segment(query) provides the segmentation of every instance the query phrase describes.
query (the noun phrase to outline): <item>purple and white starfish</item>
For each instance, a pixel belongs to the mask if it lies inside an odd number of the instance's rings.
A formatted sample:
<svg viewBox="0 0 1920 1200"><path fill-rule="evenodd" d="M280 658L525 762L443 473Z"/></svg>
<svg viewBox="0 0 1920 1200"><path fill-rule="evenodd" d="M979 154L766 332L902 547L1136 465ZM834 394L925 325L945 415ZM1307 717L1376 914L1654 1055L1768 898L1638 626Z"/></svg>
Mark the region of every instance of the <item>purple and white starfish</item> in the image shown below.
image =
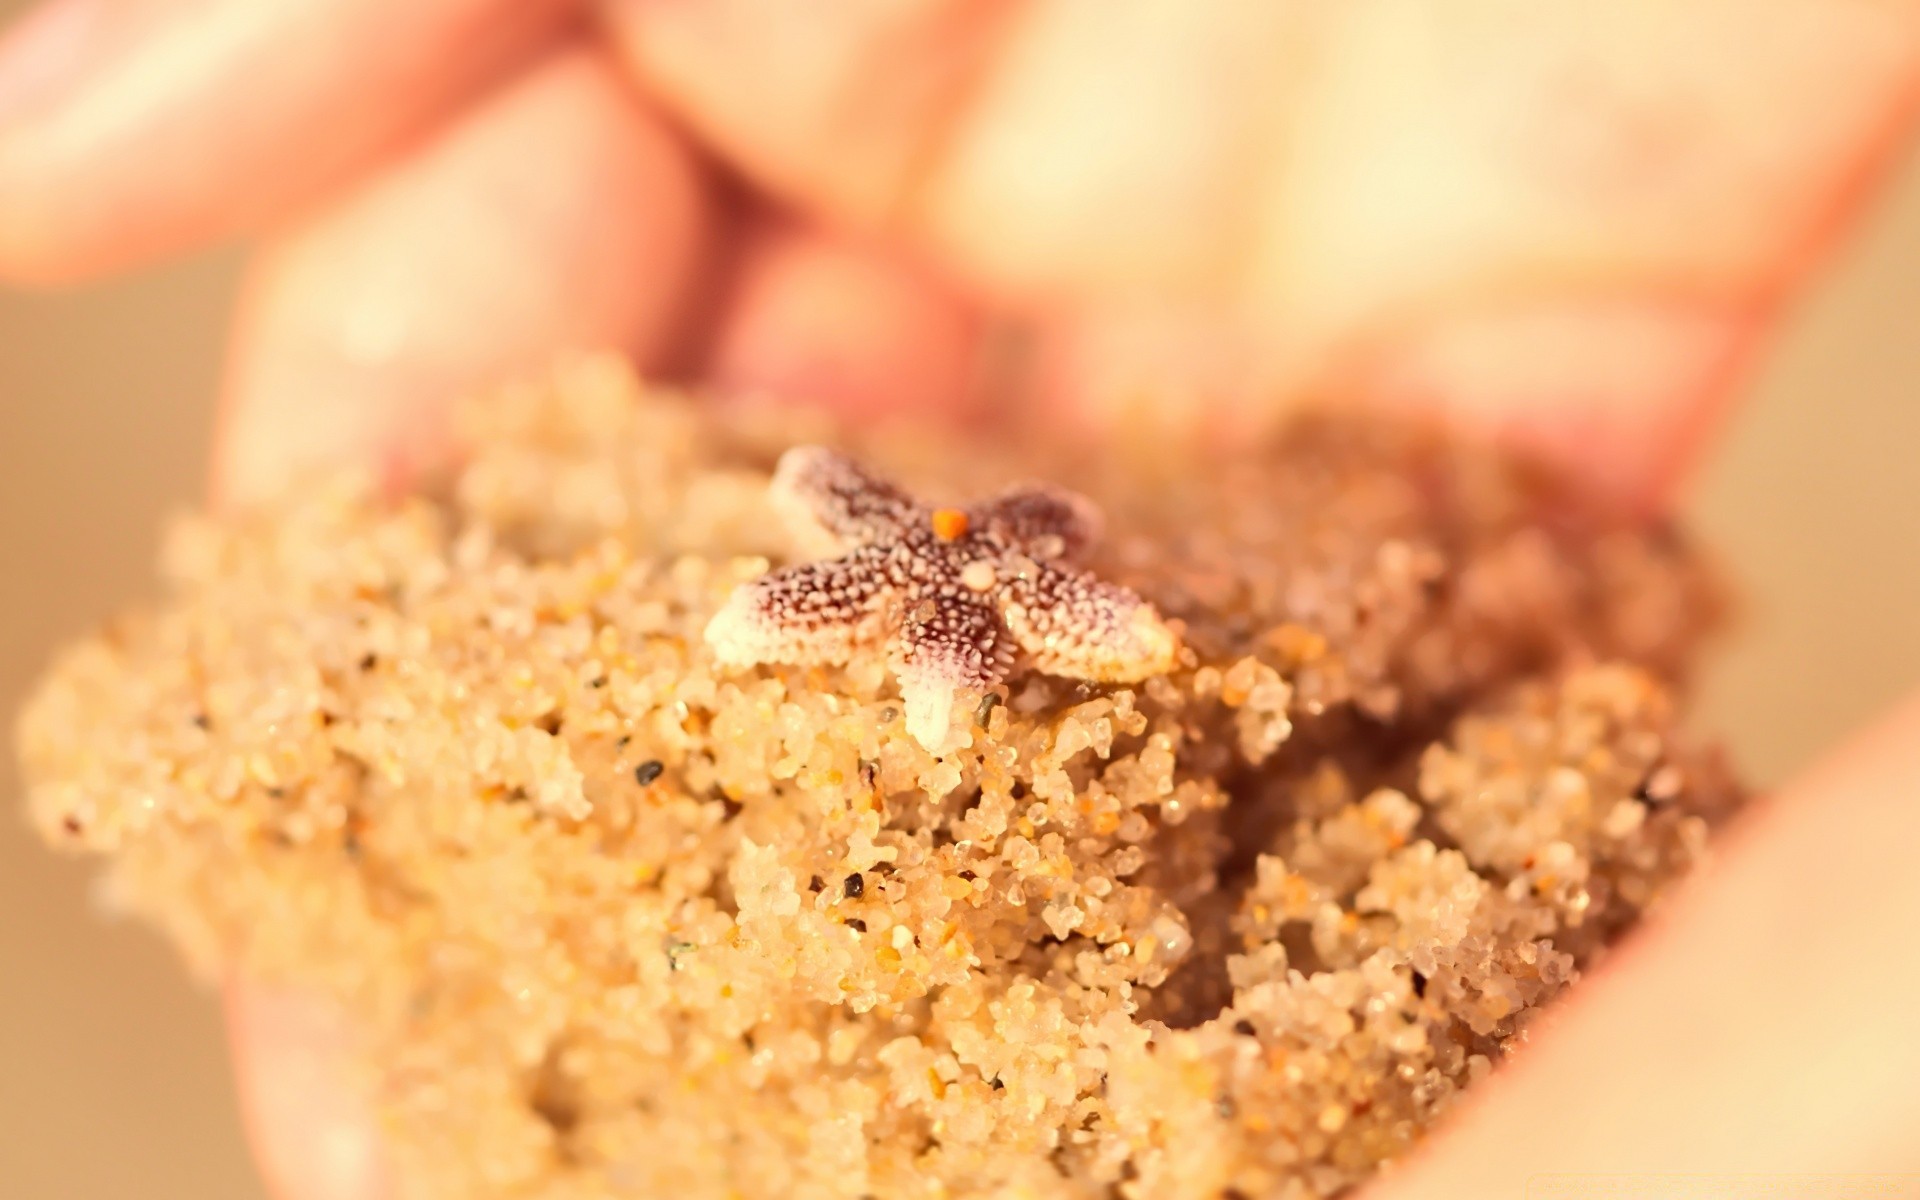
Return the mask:
<svg viewBox="0 0 1920 1200"><path fill-rule="evenodd" d="M1097 537L1101 518L1092 503L1078 494L1046 485L1026 485L965 509L929 509L841 454L808 445L783 454L770 486L772 504L807 546L839 557L779 569L739 588L706 628L706 640L720 663L736 667L767 663L843 663L864 645L883 646L900 684L908 732L936 754L952 748L952 714L1004 680L1018 660L1044 673L1103 682L1132 682L1170 669L1179 640L1151 606L1128 589L1101 581L1071 565Z"/></svg>

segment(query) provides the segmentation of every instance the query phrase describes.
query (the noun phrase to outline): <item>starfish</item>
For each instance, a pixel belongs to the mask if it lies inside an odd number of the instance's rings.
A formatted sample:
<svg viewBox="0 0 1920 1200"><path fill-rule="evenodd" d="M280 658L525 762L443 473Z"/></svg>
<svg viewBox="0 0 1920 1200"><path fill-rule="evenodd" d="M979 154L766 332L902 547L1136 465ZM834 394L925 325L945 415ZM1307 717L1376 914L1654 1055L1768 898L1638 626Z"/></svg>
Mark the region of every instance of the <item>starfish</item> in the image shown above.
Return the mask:
<svg viewBox="0 0 1920 1200"><path fill-rule="evenodd" d="M908 732L932 752L947 750L955 705L975 703L1005 679L1018 661L1046 674L1105 682L1132 682L1170 669L1179 641L1151 605L1130 590L1097 579L1072 565L1099 534L1100 514L1089 499L1043 483L1021 486L966 508L928 508L840 453L805 445L783 454L770 485L770 501L806 549L837 557L777 569L738 588L706 628L706 641L722 665L742 667L766 663L845 663L862 647L881 646L899 682Z"/></svg>

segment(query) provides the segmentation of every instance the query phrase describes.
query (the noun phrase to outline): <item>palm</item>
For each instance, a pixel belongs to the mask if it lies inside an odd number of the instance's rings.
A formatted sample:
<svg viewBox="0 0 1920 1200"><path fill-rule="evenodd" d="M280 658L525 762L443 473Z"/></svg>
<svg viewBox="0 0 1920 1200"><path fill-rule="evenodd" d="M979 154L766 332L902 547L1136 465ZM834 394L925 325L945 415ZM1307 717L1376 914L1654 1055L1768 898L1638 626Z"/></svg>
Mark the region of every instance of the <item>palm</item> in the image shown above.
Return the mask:
<svg viewBox="0 0 1920 1200"><path fill-rule="evenodd" d="M584 0L123 1L90 19L72 5L25 35L42 80L0 95L0 272L38 280L94 274L240 231L264 235L236 332L218 464L224 491L257 493L316 459L375 456L402 476L447 449L442 414L451 398L572 347L621 346L647 367L725 388L769 387L856 408L960 408L979 395L989 327L1022 324L1035 350L1024 371L988 381L1082 410L1154 396L1211 400L1210 419L1249 418L1301 396L1365 393L1471 410L1553 445L1634 500L1657 502L1736 367L1920 108L1920 0L1620 0L1604 6L1296 0L839 0L604 0L595 26ZM1690 1078L1689 1106L1649 1109L1630 1061L1522 1070L1430 1193L1547 1159L1579 1128L1638 1163L1718 1111L1727 1138L1744 1131L1734 1069L1820 999L1782 989L1770 999L1725 998L1724 1055ZM322 1035L300 1011L252 999L236 1011L258 1136L292 1195L359 1200L370 1144L327 1096ZM1759 863L1797 828L1766 827L1747 858L1641 967L1638 996L1669 997L1741 986L1747 959L1694 969L1689 948L1748 945L1737 911L1777 890ZM1886 747L1828 788L1831 877L1802 889L1856 890L1920 830L1887 831L1887 800L1916 770ZM1587 1006L1588 1040L1561 1039L1562 1058L1608 1047L1634 1010L1617 998ZM1886 1079L1914 1077L1884 1010L1831 1019L1830 1025L1894 1038ZM1851 1102L1905 1120L1920 1098L1870 1081ZM1825 1163L1823 1147L1777 1138L1774 1158ZM1886 959L1870 920L1852 933L1862 964ZM1898 916L1913 905L1886 893L1849 910ZM1901 994L1881 975L1840 995Z"/></svg>

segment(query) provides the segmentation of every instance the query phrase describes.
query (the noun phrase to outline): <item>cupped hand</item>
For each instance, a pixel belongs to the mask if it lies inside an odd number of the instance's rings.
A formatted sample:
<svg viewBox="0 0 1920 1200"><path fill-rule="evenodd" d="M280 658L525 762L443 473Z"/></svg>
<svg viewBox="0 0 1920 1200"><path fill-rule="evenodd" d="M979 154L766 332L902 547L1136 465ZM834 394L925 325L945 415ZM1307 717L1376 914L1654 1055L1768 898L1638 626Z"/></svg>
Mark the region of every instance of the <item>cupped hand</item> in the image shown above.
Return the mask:
<svg viewBox="0 0 1920 1200"><path fill-rule="evenodd" d="M567 349L621 347L645 370L727 391L768 389L868 414L909 407L959 416L1010 393L1083 421L1158 404L1207 404L1210 423L1255 424L1302 398L1350 396L1442 406L1539 444L1632 504L1663 503L1779 312L1905 140L1920 107L1920 2L1907 0L1618 0L1605 6L1393 0L1322 4L1260 0L609 0L54 0L0 47L0 273L25 282L85 279L236 234L259 238L232 344L216 458L218 495L244 499L319 461L370 458L399 481L451 453L447 403ZM1720 864L1549 1022L1549 1031L1384 1190L1429 1197L1516 1195L1540 1173L1920 1171L1906 1131L1920 1125L1920 1042L1898 999L1920 990L1920 876L1902 865L1920 836L1918 709L1751 819ZM328 1072L330 1030L297 1001L241 990L232 1003L237 1056L263 1163L289 1200L363 1200L380 1194L378 1143Z"/></svg>

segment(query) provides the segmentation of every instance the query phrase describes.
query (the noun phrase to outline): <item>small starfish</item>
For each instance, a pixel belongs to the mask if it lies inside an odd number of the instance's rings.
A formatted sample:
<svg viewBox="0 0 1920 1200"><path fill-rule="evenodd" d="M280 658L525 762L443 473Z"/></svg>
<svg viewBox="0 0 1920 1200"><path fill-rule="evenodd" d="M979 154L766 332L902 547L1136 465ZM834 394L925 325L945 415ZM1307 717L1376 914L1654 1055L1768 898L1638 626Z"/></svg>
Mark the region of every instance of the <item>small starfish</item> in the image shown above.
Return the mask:
<svg viewBox="0 0 1920 1200"><path fill-rule="evenodd" d="M1135 681L1170 669L1179 645L1175 634L1140 596L1069 566L1097 537L1101 518L1093 503L1075 493L1041 484L1020 487L965 509L928 509L846 457L821 447L804 446L784 453L770 484L771 503L808 547L839 557L779 569L739 588L707 627L705 637L722 664L845 663L862 645L882 643L901 686L908 732L931 751L946 751L954 706L976 701L1005 678L1019 657L1043 673L1104 682Z"/></svg>

